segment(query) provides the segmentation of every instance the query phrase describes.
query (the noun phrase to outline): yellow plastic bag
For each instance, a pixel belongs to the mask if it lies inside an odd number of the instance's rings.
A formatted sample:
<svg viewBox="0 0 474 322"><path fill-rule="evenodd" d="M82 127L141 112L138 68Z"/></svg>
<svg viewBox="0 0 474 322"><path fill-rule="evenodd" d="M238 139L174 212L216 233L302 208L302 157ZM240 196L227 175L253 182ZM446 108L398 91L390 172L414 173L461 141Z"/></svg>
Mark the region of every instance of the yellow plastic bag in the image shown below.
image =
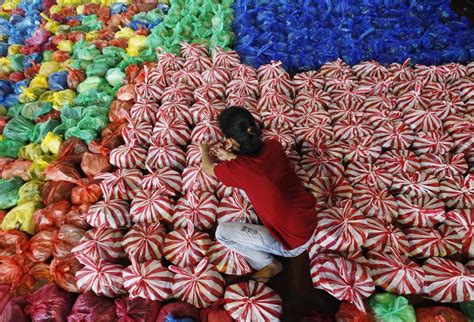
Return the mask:
<svg viewBox="0 0 474 322"><path fill-rule="evenodd" d="M63 70L67 70L70 65L71 65L73 61L72 59L69 59L61 63L61 67Z"/></svg>
<svg viewBox="0 0 474 322"><path fill-rule="evenodd" d="M43 89L35 87L31 87L25 88L22 87L23 91L23 93L19 95L18 99L20 103L25 103L37 101L40 96L45 92Z"/></svg>
<svg viewBox="0 0 474 322"><path fill-rule="evenodd" d="M29 87L34 87L44 89L48 89L48 78L47 76L38 74L31 80Z"/></svg>
<svg viewBox="0 0 474 322"><path fill-rule="evenodd" d="M125 38L129 39L135 35L135 31L132 29L128 27L124 27L126 28L120 28L122 29L115 33L115 38Z"/></svg>
<svg viewBox="0 0 474 322"><path fill-rule="evenodd" d="M145 45L145 41L146 43L147 36L141 35L136 35L132 37L131 37L128 42L127 54L130 56L138 56L141 50Z"/></svg>
<svg viewBox="0 0 474 322"><path fill-rule="evenodd" d="M10 59L6 57L0 57L0 74L8 74L12 72L13 70L12 68Z"/></svg>
<svg viewBox="0 0 474 322"><path fill-rule="evenodd" d="M59 111L61 111L63 107L67 104L71 105L76 95L75 91L74 91L70 89L66 89L66 90L55 92L53 94L52 105L53 103L53 108Z"/></svg>
<svg viewBox="0 0 474 322"><path fill-rule="evenodd" d="M99 36L99 31L95 30L91 31L86 34L86 41L91 41L96 40Z"/></svg>
<svg viewBox="0 0 474 322"><path fill-rule="evenodd" d="M20 0L5 0L5 1L2 6L3 9L6 10L12 10L16 8L20 2Z"/></svg>
<svg viewBox="0 0 474 322"><path fill-rule="evenodd" d="M44 181L45 177L44 172L51 162L52 163L56 158L56 156L52 155L44 155L33 161L33 162L28 170L29 175L33 180L37 180Z"/></svg>
<svg viewBox="0 0 474 322"><path fill-rule="evenodd" d="M21 48L24 46L16 44L12 44L8 49L8 53L9 57L11 55L21 54Z"/></svg>
<svg viewBox="0 0 474 322"><path fill-rule="evenodd" d="M41 203L36 201L32 201L17 206L8 212L3 220L2 225L2 230L20 230L31 234L35 234L35 224L33 219L33 215L35 211L41 207Z"/></svg>
<svg viewBox="0 0 474 322"><path fill-rule="evenodd" d="M21 186L18 192L19 197L18 204L19 205L29 202L41 201L41 197L40 195L42 187L45 183L39 180L33 180L28 182Z"/></svg>
<svg viewBox="0 0 474 322"><path fill-rule="evenodd" d="M58 45L57 48L60 50L68 52L72 52L73 42L69 40L61 40Z"/></svg>
<svg viewBox="0 0 474 322"><path fill-rule="evenodd" d="M62 8L60 5L53 5L52 7L51 5L50 11L50 15L57 13L56 14L60 12Z"/></svg>
<svg viewBox="0 0 474 322"><path fill-rule="evenodd" d="M52 104L54 91L46 91L40 95L38 99L38 101L43 102L51 102Z"/></svg>
<svg viewBox="0 0 474 322"><path fill-rule="evenodd" d="M57 155L59 152L60 147L63 141L61 137L61 136L53 134L52 132L48 132L46 136L44 138L41 143L41 148L44 153L51 153L55 155Z"/></svg>
<svg viewBox="0 0 474 322"><path fill-rule="evenodd" d="M6 107L2 105L0 105L0 115L3 116L7 115L8 111Z"/></svg>
<svg viewBox="0 0 474 322"><path fill-rule="evenodd" d="M44 155L45 153L42 149L42 148L41 144L36 144L32 143L27 145L20 147L18 154L19 158L33 161Z"/></svg>
<svg viewBox="0 0 474 322"><path fill-rule="evenodd" d="M78 15L82 15L85 9L85 6L83 5L79 5L78 7L77 5L76 12Z"/></svg>
<svg viewBox="0 0 474 322"><path fill-rule="evenodd" d="M40 75L49 76L51 73L59 71L61 67L59 63L52 61L50 62L43 62L41 66L39 72Z"/></svg>

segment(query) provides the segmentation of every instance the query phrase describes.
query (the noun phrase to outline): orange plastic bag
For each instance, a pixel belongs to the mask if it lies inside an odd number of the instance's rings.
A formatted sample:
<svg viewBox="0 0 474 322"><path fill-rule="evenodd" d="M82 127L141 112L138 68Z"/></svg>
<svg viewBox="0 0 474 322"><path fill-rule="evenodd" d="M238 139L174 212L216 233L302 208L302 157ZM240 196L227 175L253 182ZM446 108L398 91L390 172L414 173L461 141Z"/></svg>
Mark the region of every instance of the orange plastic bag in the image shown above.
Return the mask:
<svg viewBox="0 0 474 322"><path fill-rule="evenodd" d="M77 206L73 206L66 216L66 223L82 229L87 229L91 226L87 223L85 216L85 215L88 211L90 205L86 204L84 204Z"/></svg>
<svg viewBox="0 0 474 322"><path fill-rule="evenodd" d="M76 137L73 137L63 142L60 148L58 156L58 160L68 162L79 165L85 152L87 152L87 145L81 140Z"/></svg>
<svg viewBox="0 0 474 322"><path fill-rule="evenodd" d="M125 111L129 116L131 108L134 104L131 102L126 102L118 100L113 100L110 106L109 114L109 118L110 122L123 122L127 121L125 117L124 116L122 111Z"/></svg>
<svg viewBox="0 0 474 322"><path fill-rule="evenodd" d="M30 178L28 170L30 167L32 163L32 161L28 160L16 160L4 166L2 173L2 179L7 180L8 180L14 177L19 177L23 180L29 182Z"/></svg>
<svg viewBox="0 0 474 322"><path fill-rule="evenodd" d="M135 85L131 84L130 84L122 86L117 92L116 95L117 99L121 100L122 101L130 101L135 102L136 100Z"/></svg>
<svg viewBox="0 0 474 322"><path fill-rule="evenodd" d="M140 73L141 70L139 66L135 64L134 64L127 66L125 69L125 76L126 74L125 81L129 84L136 83L136 79Z"/></svg>
<svg viewBox="0 0 474 322"><path fill-rule="evenodd" d="M460 312L453 308L449 307L436 306L436 307L419 308L416 311L417 322L432 322L436 321L457 322L468 322L468 319Z"/></svg>
<svg viewBox="0 0 474 322"><path fill-rule="evenodd" d="M81 168L84 173L89 176L92 177L100 173L108 172L112 170L112 165L110 164L108 156L101 154L86 152L83 157L81 164Z"/></svg>
<svg viewBox="0 0 474 322"><path fill-rule="evenodd" d="M76 90L79 84L86 79L86 75L83 71L74 69L69 69L67 78L67 82L68 88L75 90Z"/></svg>
<svg viewBox="0 0 474 322"><path fill-rule="evenodd" d="M42 201L45 205L49 205L59 201L66 200L70 200L72 190L75 186L75 184L69 182L61 181L49 181L45 183L42 189L41 194Z"/></svg>
<svg viewBox="0 0 474 322"><path fill-rule="evenodd" d="M88 145L90 152L95 153L99 153L105 156L109 155L111 150L121 145L121 141L120 136L116 135L108 135L106 136L102 135L102 138L94 140Z"/></svg>
<svg viewBox="0 0 474 322"><path fill-rule="evenodd" d="M70 255L63 258L55 258L51 261L50 268L50 272L53 279L59 286L65 290L70 292L79 293L80 291L76 283L75 273L80 270L83 266L77 260L74 255Z"/></svg>
<svg viewBox="0 0 474 322"><path fill-rule="evenodd" d="M102 195L102 190L100 187L100 180L88 179L83 179L77 182L78 186L74 187L71 193L71 202L76 205L85 204L91 204L95 203L101 199Z"/></svg>
<svg viewBox="0 0 474 322"><path fill-rule="evenodd" d="M61 226L53 241L53 256L56 258L64 258L70 255L73 248L79 244L79 242L86 232L86 231L80 228L76 227L72 225L66 225Z"/></svg>
<svg viewBox="0 0 474 322"><path fill-rule="evenodd" d="M127 122L123 122L121 123L109 123L109 125L105 128L103 130L101 134L102 134L102 137L107 137L111 135L118 136L116 137L121 137L123 128L127 126L128 123Z"/></svg>
<svg viewBox="0 0 474 322"><path fill-rule="evenodd" d="M46 169L44 173L47 180L54 181L64 181L68 182L75 183L81 179L81 176L79 172L72 163L61 161L55 161L49 165Z"/></svg>
<svg viewBox="0 0 474 322"><path fill-rule="evenodd" d="M29 245L28 239L26 235L22 232L14 230L10 230L8 231L0 231L0 256L12 256L18 253L22 253Z"/></svg>
<svg viewBox="0 0 474 322"><path fill-rule="evenodd" d="M370 308L365 311L370 313L365 313L357 309L355 305L347 302L342 302L336 314L336 322L375 322L376 320L374 316L370 312Z"/></svg>
<svg viewBox="0 0 474 322"><path fill-rule="evenodd" d="M42 231L37 233L31 238L29 247L25 254L29 259L35 262L45 262L51 258L53 251L53 241L56 235L56 231Z"/></svg>
<svg viewBox="0 0 474 322"><path fill-rule="evenodd" d="M35 224L36 231L50 230L54 228L58 228L65 223L66 219L66 215L72 205L68 200L63 200L52 204L44 208L38 210L34 213L33 217Z"/></svg>

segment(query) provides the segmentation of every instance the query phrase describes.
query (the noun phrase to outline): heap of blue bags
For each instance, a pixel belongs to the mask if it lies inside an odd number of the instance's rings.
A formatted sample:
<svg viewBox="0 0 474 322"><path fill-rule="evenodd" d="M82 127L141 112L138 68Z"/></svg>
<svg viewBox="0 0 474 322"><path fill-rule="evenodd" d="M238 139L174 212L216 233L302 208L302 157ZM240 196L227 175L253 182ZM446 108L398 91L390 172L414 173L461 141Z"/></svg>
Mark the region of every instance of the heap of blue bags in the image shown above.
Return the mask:
<svg viewBox="0 0 474 322"><path fill-rule="evenodd" d="M373 59L386 64L411 58L414 63L429 64L440 64L450 62L466 62L474 58L474 26L467 18L457 16L449 6L449 0L235 0L233 29L236 35L236 49L246 63L257 67L273 60L281 60L287 69L294 72L319 68L324 63L340 58L351 64L356 64L362 61Z"/></svg>

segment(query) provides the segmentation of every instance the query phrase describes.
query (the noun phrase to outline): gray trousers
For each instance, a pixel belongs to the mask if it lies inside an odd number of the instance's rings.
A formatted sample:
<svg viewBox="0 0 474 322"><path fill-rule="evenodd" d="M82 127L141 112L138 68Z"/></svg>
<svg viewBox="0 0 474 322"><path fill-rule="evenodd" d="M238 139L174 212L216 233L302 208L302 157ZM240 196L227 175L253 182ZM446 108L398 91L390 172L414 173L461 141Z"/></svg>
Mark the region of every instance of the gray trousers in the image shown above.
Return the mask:
<svg viewBox="0 0 474 322"><path fill-rule="evenodd" d="M273 238L268 231L263 225L259 225L233 222L225 222L218 225L215 236L218 241L225 246L243 256L254 269L259 270L270 264L273 260L273 255L285 257L295 257L306 251L307 244L292 250L285 250L280 242Z"/></svg>

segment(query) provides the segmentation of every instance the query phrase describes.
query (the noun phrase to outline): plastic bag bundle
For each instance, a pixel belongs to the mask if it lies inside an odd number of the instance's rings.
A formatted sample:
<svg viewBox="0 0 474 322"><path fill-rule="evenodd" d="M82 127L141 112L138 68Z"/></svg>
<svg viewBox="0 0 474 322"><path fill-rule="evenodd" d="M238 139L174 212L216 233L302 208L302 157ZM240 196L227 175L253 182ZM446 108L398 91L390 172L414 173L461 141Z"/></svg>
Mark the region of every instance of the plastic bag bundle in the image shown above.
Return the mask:
<svg viewBox="0 0 474 322"><path fill-rule="evenodd" d="M210 176L203 171L201 165L197 165L193 166L187 167L183 170L182 176L183 184L183 189L185 192L192 191L203 191L212 192L212 193L216 190L217 186L217 180L211 176Z"/></svg>
<svg viewBox="0 0 474 322"><path fill-rule="evenodd" d="M78 296L75 302L73 307L67 318L67 322L77 322L82 321L85 319L90 319L95 321L102 322L112 321L117 318L116 313L116 307L113 301L105 297L100 297L91 292L92 291L87 291Z"/></svg>
<svg viewBox="0 0 474 322"><path fill-rule="evenodd" d="M389 293L382 293L380 294L375 294L370 298L369 303L371 309L374 315L376 320L384 320L411 321L415 321L416 317L414 308L410 305L408 300L404 296L399 296Z"/></svg>
<svg viewBox="0 0 474 322"><path fill-rule="evenodd" d="M414 197L426 197L435 198L438 196L440 189L440 184L438 180L434 176L426 174L424 171L419 173L402 173L398 175L393 178L393 182L392 189L406 195Z"/></svg>
<svg viewBox="0 0 474 322"><path fill-rule="evenodd" d="M161 227L159 223L152 224L138 223L131 227L131 228L124 237L122 244L125 251L128 255L129 258L133 258L140 263L145 261L154 259L159 260L162 256L162 250L164 242L165 232L164 228Z"/></svg>
<svg viewBox="0 0 474 322"><path fill-rule="evenodd" d="M88 231L86 233L80 241L78 246L73 248L72 252L80 262L84 264L84 261L89 260L96 261L100 259L105 259L111 261L115 261L125 256L122 248L123 232L119 229L112 229L102 226Z"/></svg>
<svg viewBox="0 0 474 322"><path fill-rule="evenodd" d="M220 273L231 275L245 275L250 273L253 270L244 257L237 253L229 249L216 241L210 248L208 254L209 260L216 268Z"/></svg>
<svg viewBox="0 0 474 322"><path fill-rule="evenodd" d="M95 176L96 179L102 179L101 186L102 191L106 194L110 191L110 198L114 199L133 200L136 194L140 191L141 187L142 179L142 172L137 169L119 169L112 173L106 173L100 174Z"/></svg>
<svg viewBox="0 0 474 322"><path fill-rule="evenodd" d="M167 188L166 186L162 186L157 189L144 189L137 193L131 204L130 212L131 220L136 223L158 223L161 221L170 222L175 207L174 200L172 199L166 194Z"/></svg>
<svg viewBox="0 0 474 322"><path fill-rule="evenodd" d="M404 231L409 241L411 248L410 256L417 258L444 257L453 255L461 251L463 238L457 234L456 230L446 226L440 226L438 229L434 228L416 228L416 227L405 229Z"/></svg>
<svg viewBox="0 0 474 322"><path fill-rule="evenodd" d="M472 257L474 253L474 235L472 229L474 222L474 213L473 209L457 209L448 212L446 221L444 223L448 226L454 229L459 236L463 236L462 247L463 245L463 253L467 254L470 257Z"/></svg>
<svg viewBox="0 0 474 322"><path fill-rule="evenodd" d="M122 274L124 267L117 264L111 264L101 259L94 261L87 259L83 259L84 268L76 273L77 285L82 292L88 291L90 290L96 294L111 297L115 297L126 293L123 284L123 279Z"/></svg>
<svg viewBox="0 0 474 322"><path fill-rule="evenodd" d="M446 218L445 205L441 200L424 196L419 198L402 195L396 197L399 210L399 214L397 221L404 224L416 227L432 227L443 222Z"/></svg>
<svg viewBox="0 0 474 322"><path fill-rule="evenodd" d="M249 200L243 196L240 191L233 191L231 195L223 197L219 204L217 214L217 222L231 222L254 223L258 223L258 218Z"/></svg>
<svg viewBox="0 0 474 322"><path fill-rule="evenodd" d="M114 149L110 152L110 160L111 164L119 168L145 168L145 163L147 155L147 150L139 145L135 138L131 139L128 137L128 133L124 130L126 144L118 147Z"/></svg>
<svg viewBox="0 0 474 322"><path fill-rule="evenodd" d="M445 202L448 207L454 207L462 209L468 209L474 207L474 195L473 191L474 187L474 174L469 174L463 178L462 176L458 176L451 178L449 178L441 183L440 192L439 196Z"/></svg>
<svg viewBox="0 0 474 322"><path fill-rule="evenodd" d="M124 285L125 289L129 292L131 298L135 298L138 297L154 301L165 301L172 298L173 273L161 264L161 262L157 260L149 260L142 263L138 263L132 257L132 265L128 267L123 271Z"/></svg>
<svg viewBox="0 0 474 322"><path fill-rule="evenodd" d="M55 258L51 261L50 268L51 275L55 283L59 285L63 289L69 292L79 293L79 289L76 284L75 273L80 270L82 266L72 254L70 256L60 259Z"/></svg>
<svg viewBox="0 0 474 322"><path fill-rule="evenodd" d="M364 247L370 250L389 252L393 249L402 255L407 256L410 252L410 245L407 237L401 229L391 224L387 224L385 221L375 218L367 218L367 224L368 226L367 231L368 237L364 244Z"/></svg>
<svg viewBox="0 0 474 322"><path fill-rule="evenodd" d="M153 131L153 139L161 145L174 144L174 145L185 146L187 145L191 138L191 131L185 122L177 118L172 118L160 113L160 116L155 124Z"/></svg>
<svg viewBox="0 0 474 322"><path fill-rule="evenodd" d="M214 195L208 192L193 192L189 192L183 197L179 199L176 205L174 213L171 221L175 229L181 227L186 227L189 221L192 222L195 228L204 231L213 227L216 221L218 201Z"/></svg>
<svg viewBox="0 0 474 322"><path fill-rule="evenodd" d="M318 202L323 202L326 207L328 208L336 206L342 202L346 199L350 199L353 194L353 188L344 177L323 177L321 178L315 178L310 185L311 192ZM362 207L355 204L357 208L363 211ZM358 200L354 195L354 201Z"/></svg>
<svg viewBox="0 0 474 322"><path fill-rule="evenodd" d="M34 293L27 296L27 305L25 309L33 321L38 321L46 319L51 319L56 321L65 320L67 315L71 309L75 300L75 296L72 294L63 290L54 284L47 284Z"/></svg>
<svg viewBox="0 0 474 322"><path fill-rule="evenodd" d="M146 167L147 167L153 170L167 167L172 169L179 170L183 170L186 164L186 154L179 146L170 144L166 145L160 145L155 139L150 139L151 143L146 160Z"/></svg>
<svg viewBox="0 0 474 322"><path fill-rule="evenodd" d="M159 189L163 187L167 189L161 192L169 196L175 196L180 194L182 189L182 183L181 174L175 170L165 167L151 172L149 168L149 174L144 176L143 177L141 184L144 190L154 190Z"/></svg>
<svg viewBox="0 0 474 322"><path fill-rule="evenodd" d="M128 298L115 299L115 303L117 307L116 313L119 320L132 319L136 321L156 321L156 320L161 308L161 303L157 301L152 301L143 299L139 297L131 299L130 297Z"/></svg>
<svg viewBox="0 0 474 322"><path fill-rule="evenodd" d="M417 172L421 170L421 161L419 157L414 153L408 150L393 150L382 153L376 162L379 166L391 172L395 176L403 172Z"/></svg>

